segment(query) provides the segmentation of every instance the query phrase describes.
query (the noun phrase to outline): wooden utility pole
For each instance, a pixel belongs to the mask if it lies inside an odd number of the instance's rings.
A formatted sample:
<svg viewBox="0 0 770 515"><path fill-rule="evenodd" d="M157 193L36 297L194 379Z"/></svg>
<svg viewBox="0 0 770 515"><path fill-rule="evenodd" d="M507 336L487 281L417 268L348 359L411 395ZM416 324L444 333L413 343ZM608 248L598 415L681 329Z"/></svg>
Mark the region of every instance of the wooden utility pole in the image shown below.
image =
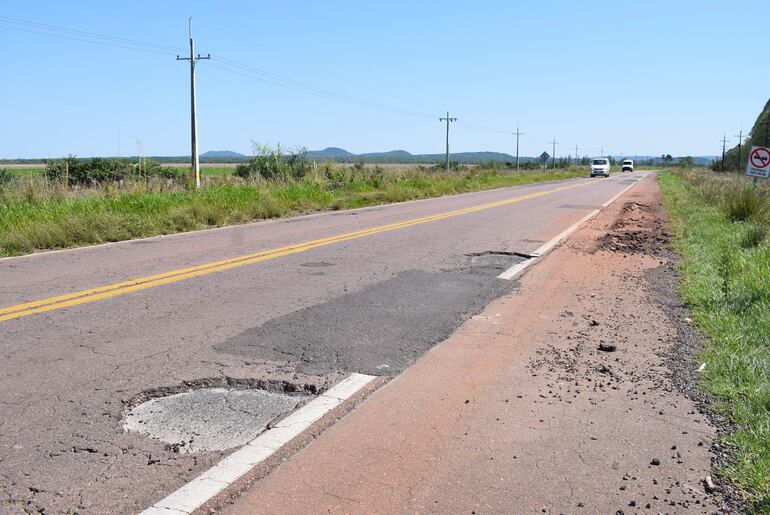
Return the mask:
<svg viewBox="0 0 770 515"><path fill-rule="evenodd" d="M722 157L721 162L720 171L724 172L724 166L725 156L726 144L727 140L726 138L726 134L723 134L723 139L721 140L723 144L722 153Z"/></svg>
<svg viewBox="0 0 770 515"><path fill-rule="evenodd" d="M191 99L191 173L194 180L196 189L200 187L200 178L199 161L197 139L196 93L195 86L195 65L198 60L203 59L210 59L210 54L204 57L199 54L196 55L194 51L194 42L191 30L191 16L188 20L188 27L190 50L190 57L181 57L177 55L176 60L190 61L190 77Z"/></svg>
<svg viewBox="0 0 770 515"><path fill-rule="evenodd" d="M516 137L516 170L518 173L519 169L519 136L525 134L519 130L518 123L517 126L516 131L517 132L513 133Z"/></svg>
<svg viewBox="0 0 770 515"><path fill-rule="evenodd" d="M740 172L741 168L741 165L742 157L741 153L742 149L742 126L739 135L734 136L738 138L738 169Z"/></svg>
<svg viewBox="0 0 770 515"><path fill-rule="evenodd" d="M457 121L457 118L453 118L449 116L449 111L447 111L446 116L438 119L441 121L446 121L446 147L445 166L445 170L448 174L449 170L449 132L450 122L454 122Z"/></svg>
<svg viewBox="0 0 770 515"><path fill-rule="evenodd" d="M555 150L556 146L558 143L554 137L552 141L552 164L554 169L556 166L556 155Z"/></svg>

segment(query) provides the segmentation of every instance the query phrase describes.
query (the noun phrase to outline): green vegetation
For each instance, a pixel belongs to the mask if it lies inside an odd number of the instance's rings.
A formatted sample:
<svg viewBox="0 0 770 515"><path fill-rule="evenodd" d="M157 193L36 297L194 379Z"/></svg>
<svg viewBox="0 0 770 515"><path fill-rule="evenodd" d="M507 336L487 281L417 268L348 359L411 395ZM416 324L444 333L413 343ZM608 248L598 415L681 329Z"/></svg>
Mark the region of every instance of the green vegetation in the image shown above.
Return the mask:
<svg viewBox="0 0 770 515"><path fill-rule="evenodd" d="M676 243L683 258L681 269L683 276L682 295L691 308L693 321L708 337L701 359L706 365L701 377L703 388L716 399L715 409L724 414L735 428L722 439L732 454L732 460L723 471L724 475L740 487L758 512L770 513L770 236L770 188L766 182L755 187L744 176L700 171L678 171L659 174L664 200L673 221Z"/></svg>
<svg viewBox="0 0 770 515"><path fill-rule="evenodd" d="M570 169L514 173L509 170L473 168L447 174L430 169L388 170L360 166L340 167L327 163L314 167L280 158L279 162L249 163L254 169L243 178L233 175L204 177L202 189L196 191L188 188L185 181L155 175L145 180L134 172L123 179L95 181L62 176L59 167L43 176L16 177L0 184L0 255L17 255L42 250L70 247L235 224L327 209L344 209L553 180L567 179L585 175L585 170ZM91 166L102 174L102 162ZM105 169L108 174L115 170L109 165Z"/></svg>

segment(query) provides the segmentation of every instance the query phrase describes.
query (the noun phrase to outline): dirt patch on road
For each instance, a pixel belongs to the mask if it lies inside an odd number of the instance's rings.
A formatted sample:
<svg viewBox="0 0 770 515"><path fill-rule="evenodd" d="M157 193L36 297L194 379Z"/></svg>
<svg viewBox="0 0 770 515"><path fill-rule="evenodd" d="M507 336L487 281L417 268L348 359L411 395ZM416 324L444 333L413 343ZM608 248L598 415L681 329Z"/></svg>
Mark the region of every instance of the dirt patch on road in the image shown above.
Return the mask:
<svg viewBox="0 0 770 515"><path fill-rule="evenodd" d="M663 208L659 202L655 201L644 203L630 201L623 204L617 220L612 225L610 231L597 239L596 251L604 251L616 253L641 253L655 256L668 253L668 242L671 236Z"/></svg>
<svg viewBox="0 0 770 515"><path fill-rule="evenodd" d="M688 323L687 310L677 295L678 275L676 269L679 257L671 251L668 221L655 184L648 181L629 194L627 200L601 216L606 220L613 215L617 218L602 231L601 224L593 222L553 259L572 259L586 267L604 271L583 282L585 293L577 295L571 307L562 311L554 341L540 347L527 365L534 375L546 378L536 403L559 411L559 404L583 405L581 421L594 427L592 441L606 441L608 456L624 454L622 449L613 448L612 435L628 425L618 417L630 417L636 420L638 433L622 435L628 445L648 452L627 463L614 458L610 463L616 477L601 487L617 491L617 506L595 504L599 510L616 509L618 513L644 511L675 513L738 513L747 508L734 487L715 476L712 471L725 461L724 450L713 440L720 424L707 409L710 401L697 389L697 358L703 340Z"/></svg>

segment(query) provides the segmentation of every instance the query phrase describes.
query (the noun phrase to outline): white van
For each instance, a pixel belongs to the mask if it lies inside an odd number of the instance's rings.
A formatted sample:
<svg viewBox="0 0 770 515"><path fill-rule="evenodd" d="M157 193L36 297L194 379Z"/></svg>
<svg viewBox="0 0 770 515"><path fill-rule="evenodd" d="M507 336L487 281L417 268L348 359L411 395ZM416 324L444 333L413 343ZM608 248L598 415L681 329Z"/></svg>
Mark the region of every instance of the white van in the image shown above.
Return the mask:
<svg viewBox="0 0 770 515"><path fill-rule="evenodd" d="M630 159L626 159L622 161L621 170L623 172L633 172L634 170L634 161Z"/></svg>
<svg viewBox="0 0 770 515"><path fill-rule="evenodd" d="M610 162L608 158L593 158L591 165L590 177L594 177L598 176L609 177L610 173Z"/></svg>

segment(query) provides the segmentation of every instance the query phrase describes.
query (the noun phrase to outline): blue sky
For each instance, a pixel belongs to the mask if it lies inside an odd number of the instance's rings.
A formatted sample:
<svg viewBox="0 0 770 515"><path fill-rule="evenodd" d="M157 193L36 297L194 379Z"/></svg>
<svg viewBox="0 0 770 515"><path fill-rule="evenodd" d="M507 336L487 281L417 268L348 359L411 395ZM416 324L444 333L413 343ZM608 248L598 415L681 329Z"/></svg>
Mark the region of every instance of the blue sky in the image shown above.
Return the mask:
<svg viewBox="0 0 770 515"><path fill-rule="evenodd" d="M718 154L723 131L736 144L739 129L749 130L770 93L770 73L762 61L769 44L768 1L627 1L587 2L421 1L357 2L336 0L267 2L155 1L112 2L9 0L0 9L1 16L186 49L188 17L192 16L197 50L337 93L425 115L396 114L335 101L240 75L222 61L200 61L197 70L200 151L230 149L249 154L252 141L317 149L336 145L357 153L398 149L419 153L443 152L444 131L436 118L448 109L460 120L452 128L452 151L516 151L512 130L521 125L521 155L537 155L558 139L557 155L573 154L576 142L582 155L600 153L699 155ZM146 155L189 155L189 68L171 53L138 51L22 31L40 29L0 20L0 47L5 48L0 93L3 122L0 126L0 158L116 155L137 155L139 139Z"/></svg>

